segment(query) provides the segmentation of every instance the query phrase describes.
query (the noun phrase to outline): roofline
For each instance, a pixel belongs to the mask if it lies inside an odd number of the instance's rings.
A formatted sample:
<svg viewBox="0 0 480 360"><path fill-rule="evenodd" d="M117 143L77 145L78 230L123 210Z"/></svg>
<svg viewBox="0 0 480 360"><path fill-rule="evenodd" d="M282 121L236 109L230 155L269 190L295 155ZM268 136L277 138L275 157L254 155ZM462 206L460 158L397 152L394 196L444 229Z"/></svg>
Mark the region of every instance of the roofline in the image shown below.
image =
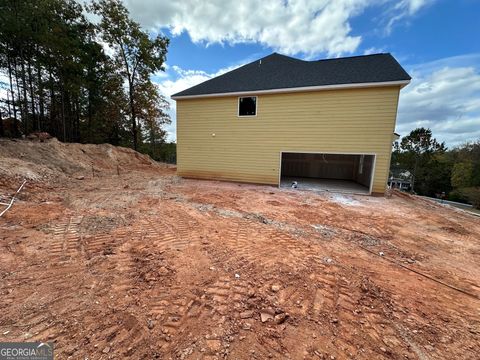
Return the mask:
<svg viewBox="0 0 480 360"><path fill-rule="evenodd" d="M235 92L219 93L213 93L193 95L174 95L170 97L174 100L188 99L195 98L222 97L231 96L266 94L286 93L295 92L320 91L325 90L345 89L356 88L381 87L388 86L399 86L402 88L409 84L411 80L400 80L398 81L376 82L363 83L341 84L315 86L284 88L264 90L256 90Z"/></svg>

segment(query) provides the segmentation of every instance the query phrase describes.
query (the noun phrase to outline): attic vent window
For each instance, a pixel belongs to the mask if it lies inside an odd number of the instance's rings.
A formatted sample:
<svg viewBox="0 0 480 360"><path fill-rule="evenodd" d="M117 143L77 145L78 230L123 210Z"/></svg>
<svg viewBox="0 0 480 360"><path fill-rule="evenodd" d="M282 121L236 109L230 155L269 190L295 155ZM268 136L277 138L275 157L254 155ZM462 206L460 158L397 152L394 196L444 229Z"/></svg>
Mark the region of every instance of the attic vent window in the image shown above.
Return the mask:
<svg viewBox="0 0 480 360"><path fill-rule="evenodd" d="M257 98L257 97L253 96L255 97L239 97L238 114L238 116L256 116Z"/></svg>

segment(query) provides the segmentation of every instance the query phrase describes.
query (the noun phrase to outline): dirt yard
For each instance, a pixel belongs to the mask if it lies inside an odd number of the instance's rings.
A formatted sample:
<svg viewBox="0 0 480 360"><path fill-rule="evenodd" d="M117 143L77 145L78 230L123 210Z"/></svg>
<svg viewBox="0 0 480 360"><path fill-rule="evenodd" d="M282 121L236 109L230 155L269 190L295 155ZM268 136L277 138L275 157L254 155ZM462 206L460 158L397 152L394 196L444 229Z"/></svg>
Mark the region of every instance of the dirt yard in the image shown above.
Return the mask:
<svg viewBox="0 0 480 360"><path fill-rule="evenodd" d="M180 179L175 174L175 168L160 165L132 151L104 145L66 145L53 140L46 143L1 140L0 151L0 202L6 201L26 177L27 183L14 206L0 219L0 341L54 341L58 359L479 359L480 350L480 218L449 207L401 194L386 198L321 194L253 185Z"/></svg>

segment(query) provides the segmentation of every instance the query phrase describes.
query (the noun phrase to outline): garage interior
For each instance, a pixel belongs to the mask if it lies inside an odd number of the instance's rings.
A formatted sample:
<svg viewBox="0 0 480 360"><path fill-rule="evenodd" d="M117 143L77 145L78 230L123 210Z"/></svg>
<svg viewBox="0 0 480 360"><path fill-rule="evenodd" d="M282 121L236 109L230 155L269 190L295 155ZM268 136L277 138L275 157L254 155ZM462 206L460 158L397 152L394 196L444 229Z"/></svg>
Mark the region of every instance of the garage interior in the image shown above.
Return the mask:
<svg viewBox="0 0 480 360"><path fill-rule="evenodd" d="M347 154L307 153L292 153L284 152L281 156L281 177L280 186L291 188L295 181L298 189L358 194L369 194L372 181L375 155Z"/></svg>

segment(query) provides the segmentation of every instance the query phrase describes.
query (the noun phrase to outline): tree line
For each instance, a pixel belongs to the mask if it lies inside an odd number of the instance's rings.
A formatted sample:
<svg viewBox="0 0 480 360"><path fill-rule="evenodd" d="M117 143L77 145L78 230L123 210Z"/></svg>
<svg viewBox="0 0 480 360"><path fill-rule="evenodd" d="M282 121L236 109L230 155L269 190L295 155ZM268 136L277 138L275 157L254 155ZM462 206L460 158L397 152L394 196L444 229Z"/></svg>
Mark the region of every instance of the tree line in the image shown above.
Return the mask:
<svg viewBox="0 0 480 360"><path fill-rule="evenodd" d="M3 74L0 104L0 136L12 136L16 137L34 132L47 132L65 142L104 143L127 146L155 154L157 147L165 141L166 134L162 127L171 121L168 115L168 103L151 80L151 75L164 70L169 39L161 35L152 36L131 19L128 11L120 0L96 0L84 5L72 0L2 0L0 7L0 70Z"/></svg>
<svg viewBox="0 0 480 360"><path fill-rule="evenodd" d="M393 146L390 176L402 178L410 181L412 191L420 195L435 197L444 197L450 200L469 203L480 209L480 140L468 143L449 149L445 145L434 138L431 129L417 128L404 137L400 141L396 141Z"/></svg>

